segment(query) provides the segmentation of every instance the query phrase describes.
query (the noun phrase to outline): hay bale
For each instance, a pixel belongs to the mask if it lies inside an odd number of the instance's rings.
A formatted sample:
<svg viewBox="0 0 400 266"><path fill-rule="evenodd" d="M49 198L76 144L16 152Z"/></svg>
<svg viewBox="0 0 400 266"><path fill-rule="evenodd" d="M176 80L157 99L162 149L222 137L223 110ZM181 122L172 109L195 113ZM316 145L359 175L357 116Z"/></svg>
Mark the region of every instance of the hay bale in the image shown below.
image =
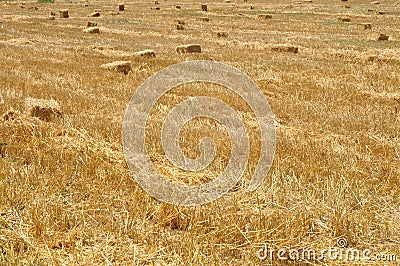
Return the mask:
<svg viewBox="0 0 400 266"><path fill-rule="evenodd" d="M256 16L258 17L256 18L264 20L267 19L272 19L272 15L266 14L260 14Z"/></svg>
<svg viewBox="0 0 400 266"><path fill-rule="evenodd" d="M254 6L250 6L250 9L253 10L257 7Z"/></svg>
<svg viewBox="0 0 400 266"><path fill-rule="evenodd" d="M124 11L124 4L120 3L119 5L118 3L118 10L120 11Z"/></svg>
<svg viewBox="0 0 400 266"><path fill-rule="evenodd" d="M94 12L88 15L88 17L100 17L100 13L97 11L95 12Z"/></svg>
<svg viewBox="0 0 400 266"><path fill-rule="evenodd" d="M346 16L342 17L338 17L338 20L342 22L351 22L351 18Z"/></svg>
<svg viewBox="0 0 400 266"><path fill-rule="evenodd" d="M60 17L61 18L69 18L69 14L68 9L64 9L59 11Z"/></svg>
<svg viewBox="0 0 400 266"><path fill-rule="evenodd" d="M63 115L61 109L60 105L57 101L53 100L38 99L32 98L28 98L25 100L25 104L28 115L32 117L36 117L44 121L48 122L52 121L57 118L62 118Z"/></svg>
<svg viewBox="0 0 400 266"><path fill-rule="evenodd" d="M307 3L312 3L314 1L310 0L305 0L302 2Z"/></svg>
<svg viewBox="0 0 400 266"><path fill-rule="evenodd" d="M389 36L385 34L381 33L380 33L377 39L379 41L385 41L389 39Z"/></svg>
<svg viewBox="0 0 400 266"><path fill-rule="evenodd" d="M160 10L160 7L156 7L155 10Z"/></svg>
<svg viewBox="0 0 400 266"><path fill-rule="evenodd" d="M100 33L99 27L89 27L82 30L85 34L86 33L96 34Z"/></svg>
<svg viewBox="0 0 400 266"><path fill-rule="evenodd" d="M381 3L378 1L375 1L371 2L371 4L379 5Z"/></svg>
<svg viewBox="0 0 400 266"><path fill-rule="evenodd" d="M83 3L82 6L83 7L88 7L89 5L89 3L85 2L87 3Z"/></svg>
<svg viewBox="0 0 400 266"><path fill-rule="evenodd" d="M101 65L101 67L110 70L115 70L115 71L124 73L126 76L131 70L131 62L129 61L115 61L113 62Z"/></svg>
<svg viewBox="0 0 400 266"><path fill-rule="evenodd" d="M202 52L201 47L199 44L189 44L187 45L183 45L176 47L176 52L180 54L187 53L200 53Z"/></svg>
<svg viewBox="0 0 400 266"><path fill-rule="evenodd" d="M139 51L134 53L136 57L137 56L147 58L152 58L156 57L156 55L155 51L150 49L146 49L146 50Z"/></svg>
<svg viewBox="0 0 400 266"><path fill-rule="evenodd" d="M358 26L359 28L364 30L371 29L372 29L372 24L370 23L362 23L358 24Z"/></svg>
<svg viewBox="0 0 400 266"><path fill-rule="evenodd" d="M228 37L228 33L224 31L219 31L217 32L213 32L213 36L214 35L218 38L226 38Z"/></svg>
<svg viewBox="0 0 400 266"><path fill-rule="evenodd" d="M209 22L211 20L207 17L199 17L198 20L205 22Z"/></svg>
<svg viewBox="0 0 400 266"><path fill-rule="evenodd" d="M387 13L384 11L376 11L376 14L383 15Z"/></svg>
<svg viewBox="0 0 400 266"><path fill-rule="evenodd" d="M278 45L271 47L271 50L277 52L281 52L292 53L297 54L299 50L298 47L287 45Z"/></svg>
<svg viewBox="0 0 400 266"><path fill-rule="evenodd" d="M375 12L377 10L373 9L369 9L366 11L371 12Z"/></svg>
<svg viewBox="0 0 400 266"><path fill-rule="evenodd" d="M201 6L201 10L205 12L209 11L208 10L208 9L207 5L203 4Z"/></svg>
<svg viewBox="0 0 400 266"><path fill-rule="evenodd" d="M340 0L343 2L347 2L347 0Z"/></svg>
<svg viewBox="0 0 400 266"><path fill-rule="evenodd" d="M185 29L183 25L179 24L176 24L176 29L179 30L184 30Z"/></svg>
<svg viewBox="0 0 400 266"><path fill-rule="evenodd" d="M92 27L96 27L97 25L97 23L88 21L87 24L86 28L87 27L88 28Z"/></svg>
<svg viewBox="0 0 400 266"><path fill-rule="evenodd" d="M180 5L176 5L175 8L177 9L181 9L181 6Z"/></svg>
<svg viewBox="0 0 400 266"><path fill-rule="evenodd" d="M224 0L223 3L231 3L231 0Z"/></svg>
<svg viewBox="0 0 400 266"><path fill-rule="evenodd" d="M56 13L54 12L50 12L50 16L56 16Z"/></svg>
<svg viewBox="0 0 400 266"><path fill-rule="evenodd" d="M157 1L154 2L155 5L159 5L159 2Z"/></svg>

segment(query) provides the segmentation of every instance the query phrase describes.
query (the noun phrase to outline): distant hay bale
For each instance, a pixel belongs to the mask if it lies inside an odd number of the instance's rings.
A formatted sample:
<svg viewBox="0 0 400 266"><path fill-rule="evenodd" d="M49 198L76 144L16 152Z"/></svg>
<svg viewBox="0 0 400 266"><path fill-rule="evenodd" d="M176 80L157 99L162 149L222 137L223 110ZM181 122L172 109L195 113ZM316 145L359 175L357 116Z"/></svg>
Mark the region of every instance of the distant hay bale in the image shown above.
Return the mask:
<svg viewBox="0 0 400 266"><path fill-rule="evenodd" d="M176 29L179 30L184 30L185 29L183 25L181 24L176 24Z"/></svg>
<svg viewBox="0 0 400 266"><path fill-rule="evenodd" d="M97 23L88 21L87 24L86 28L87 27L88 28L92 27L96 27L97 25Z"/></svg>
<svg viewBox="0 0 400 266"><path fill-rule="evenodd" d="M208 9L207 5L203 4L201 6L201 10L205 12L209 11L208 10Z"/></svg>
<svg viewBox="0 0 400 266"><path fill-rule="evenodd" d="M367 30L368 29L372 29L372 24L370 23L361 23L357 25L359 26L358 27L361 29Z"/></svg>
<svg viewBox="0 0 400 266"><path fill-rule="evenodd" d="M250 6L250 9L253 10L257 7L254 6Z"/></svg>
<svg viewBox="0 0 400 266"><path fill-rule="evenodd" d="M277 52L281 52L292 53L297 54L299 51L298 47L287 45L276 45L272 47L271 46L271 50Z"/></svg>
<svg viewBox="0 0 400 266"><path fill-rule="evenodd" d="M209 22L211 20L207 17L198 17L198 20L206 22Z"/></svg>
<svg viewBox="0 0 400 266"><path fill-rule="evenodd" d="M181 6L180 5L176 5L175 8L177 9L181 9Z"/></svg>
<svg viewBox="0 0 400 266"><path fill-rule="evenodd" d="M338 20L344 22L351 22L351 18L347 16L342 16L344 17L338 17Z"/></svg>
<svg viewBox="0 0 400 266"><path fill-rule="evenodd" d="M369 9L366 11L371 12L376 12L376 10L374 9Z"/></svg>
<svg viewBox="0 0 400 266"><path fill-rule="evenodd" d="M85 34L86 33L96 34L100 33L99 27L89 27L82 30Z"/></svg>
<svg viewBox="0 0 400 266"><path fill-rule="evenodd" d="M28 98L25 100L25 104L28 115L32 117L36 117L44 121L48 122L52 121L57 118L62 118L62 113L60 105L57 101L53 100L38 99L32 98Z"/></svg>
<svg viewBox="0 0 400 266"><path fill-rule="evenodd" d="M228 33L224 31L216 31L218 32L212 32L214 33L212 34L218 38L226 38L228 37Z"/></svg>
<svg viewBox="0 0 400 266"><path fill-rule="evenodd" d="M264 20L267 19L272 19L272 15L266 14L260 14L256 16L258 17L256 18Z"/></svg>
<svg viewBox="0 0 400 266"><path fill-rule="evenodd" d="M383 15L387 13L384 11L376 11L376 14Z"/></svg>
<svg viewBox="0 0 400 266"><path fill-rule="evenodd" d="M159 2L157 1L154 2L155 5L159 5Z"/></svg>
<svg viewBox="0 0 400 266"><path fill-rule="evenodd" d="M56 16L56 13L54 12L50 12L50 16Z"/></svg>
<svg viewBox="0 0 400 266"><path fill-rule="evenodd" d="M176 47L176 52L180 54L187 53L201 53L202 51L201 46L198 44L189 44L187 45L183 45Z"/></svg>
<svg viewBox="0 0 400 266"><path fill-rule="evenodd" d="M96 11L97 12L94 12L88 15L88 17L100 17L100 13Z"/></svg>
<svg viewBox="0 0 400 266"><path fill-rule="evenodd" d="M113 62L101 65L100 67L110 70L115 70L115 71L124 73L126 76L131 70L131 62L129 61L117 61Z"/></svg>
<svg viewBox="0 0 400 266"><path fill-rule="evenodd" d="M381 3L378 1L375 1L371 2L371 4L374 4L377 5Z"/></svg>
<svg viewBox="0 0 400 266"><path fill-rule="evenodd" d="M222 2L227 3L231 3L231 0L225 0Z"/></svg>
<svg viewBox="0 0 400 266"><path fill-rule="evenodd" d="M83 7L88 7L89 5L89 3L85 2L87 3L83 3L82 6Z"/></svg>
<svg viewBox="0 0 400 266"><path fill-rule="evenodd" d="M156 57L156 55L155 51L150 49L146 49L146 50L139 51L134 53L136 57L137 56L147 58L152 58Z"/></svg>
<svg viewBox="0 0 400 266"><path fill-rule="evenodd" d="M305 0L302 2L307 3L312 3L314 1L310 0Z"/></svg>
<svg viewBox="0 0 400 266"><path fill-rule="evenodd" d="M61 18L69 18L69 13L68 9L64 9L59 11L60 17Z"/></svg>
<svg viewBox="0 0 400 266"><path fill-rule="evenodd" d="M124 11L124 4L120 3L119 5L118 3L118 10L120 11Z"/></svg>
<svg viewBox="0 0 400 266"><path fill-rule="evenodd" d="M343 2L347 2L349 0L340 0Z"/></svg>
<svg viewBox="0 0 400 266"><path fill-rule="evenodd" d="M156 7L155 10L160 10L160 7Z"/></svg>
<svg viewBox="0 0 400 266"><path fill-rule="evenodd" d="M379 41L385 41L389 39L389 36L385 34L381 33L380 33L377 39Z"/></svg>
<svg viewBox="0 0 400 266"><path fill-rule="evenodd" d="M175 19L174 22L178 23L176 24L185 25L186 24L184 20L179 19Z"/></svg>

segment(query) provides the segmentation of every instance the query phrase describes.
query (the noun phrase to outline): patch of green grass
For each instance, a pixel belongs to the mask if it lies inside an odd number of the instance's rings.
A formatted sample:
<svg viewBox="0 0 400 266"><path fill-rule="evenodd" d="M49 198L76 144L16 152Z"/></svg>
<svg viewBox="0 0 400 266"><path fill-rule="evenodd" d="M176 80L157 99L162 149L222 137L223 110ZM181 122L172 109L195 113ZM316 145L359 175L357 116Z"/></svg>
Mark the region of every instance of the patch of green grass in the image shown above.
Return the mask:
<svg viewBox="0 0 400 266"><path fill-rule="evenodd" d="M54 3L54 0L37 0L38 3Z"/></svg>
<svg viewBox="0 0 400 266"><path fill-rule="evenodd" d="M336 26L344 28L347 28L353 25L349 23L345 23L338 20L332 20L334 21L330 21L320 22L319 25L322 26Z"/></svg>
<svg viewBox="0 0 400 266"><path fill-rule="evenodd" d="M325 26L338 25L339 23L339 21L335 20L333 21L328 21L320 22L319 25L321 26Z"/></svg>

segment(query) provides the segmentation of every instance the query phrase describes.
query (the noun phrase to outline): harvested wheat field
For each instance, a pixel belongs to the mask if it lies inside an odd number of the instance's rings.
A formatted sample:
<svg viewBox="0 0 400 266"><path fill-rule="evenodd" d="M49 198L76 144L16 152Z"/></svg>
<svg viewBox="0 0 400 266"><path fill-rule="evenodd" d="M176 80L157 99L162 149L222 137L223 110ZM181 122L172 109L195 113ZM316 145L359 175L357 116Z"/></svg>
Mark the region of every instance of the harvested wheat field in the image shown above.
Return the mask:
<svg viewBox="0 0 400 266"><path fill-rule="evenodd" d="M81 1L73 0L5 1L0 2L0 265L400 265L400 5L396 1L326 0L300 1L223 0L202 2L188 1ZM221 198L203 205L188 207L171 205L157 200L141 188L131 174L125 161L121 133L126 108L139 85L159 70L174 64L192 60L213 60L235 67L253 79L268 101L275 116L276 148L273 163L263 184L255 191L247 190L248 184L260 154L260 129L251 108L239 97L224 87L205 83L191 83L174 88L160 98L150 112L146 130L146 147L156 168L170 181L191 186L204 184L218 177L227 165L232 148L225 128L212 119L195 119L181 128L180 143L183 153L190 158L197 158L199 141L206 136L213 137L218 152L210 167L195 173L178 169L167 160L160 138L162 124L169 111L180 102L196 95L213 97L225 102L238 112L249 133L250 156L243 176L235 187Z"/></svg>

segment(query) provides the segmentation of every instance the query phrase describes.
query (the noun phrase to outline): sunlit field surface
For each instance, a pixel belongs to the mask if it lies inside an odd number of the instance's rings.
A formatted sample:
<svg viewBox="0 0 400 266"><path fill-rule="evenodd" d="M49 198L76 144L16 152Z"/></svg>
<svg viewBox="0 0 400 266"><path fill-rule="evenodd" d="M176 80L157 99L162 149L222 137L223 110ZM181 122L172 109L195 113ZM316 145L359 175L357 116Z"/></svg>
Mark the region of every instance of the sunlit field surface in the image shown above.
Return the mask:
<svg viewBox="0 0 400 266"><path fill-rule="evenodd" d="M337 247L337 238L346 238L349 248L360 250L371 249L373 254L395 254L400 261L400 4L387 0L372 5L370 1L352 0L344 2L338 0L290 1L233 0L229 3L211 0L203 3L191 1L125 1L125 11L118 11L118 2L90 1L86 7L83 1L59 1L54 3L27 1L0 1L0 265L365 265L363 261L319 260L260 260L256 253L264 247L322 250ZM218 148L216 157L210 167L198 173L189 173L175 168L165 157L160 140L162 121L175 105L193 95L212 96L224 101L236 109L249 131L251 154L246 172L234 189L215 202L195 207L181 207L162 203L148 194L135 182L124 159L121 131L126 108L137 87L157 71L176 63L199 59L223 62L247 74L261 89L275 115L277 146L273 164L262 186L254 192L248 192L247 187L260 153L260 133L254 114L242 99L224 87L201 83L188 84L173 89L161 98L151 111L146 128L146 146L157 170L173 182L196 186L217 178L226 166L231 149L228 135L222 126L210 119L196 119L182 128L180 140L183 153L192 158L197 158L199 140L205 136L213 137ZM62 115L48 121L32 116L27 107L27 98L54 100L60 104ZM120 60L131 61L132 70L126 75L114 70L103 69L100 65ZM176 47L185 44L201 44L202 53L177 54ZM82 32L88 21L98 23L100 34ZM147 58L134 54L145 49L153 49L157 57ZM60 9L68 9L70 18L60 18ZM184 30L177 30L176 19L185 21ZM377 262L367 265L396 265L396 262ZM388 40L378 41L380 33L390 36ZM201 11L201 4L208 4L208 12ZM87 17L96 10L101 17ZM49 19L50 12L55 12L55 20ZM361 23L371 23L370 29ZM259 17L264 14L272 18Z"/></svg>

